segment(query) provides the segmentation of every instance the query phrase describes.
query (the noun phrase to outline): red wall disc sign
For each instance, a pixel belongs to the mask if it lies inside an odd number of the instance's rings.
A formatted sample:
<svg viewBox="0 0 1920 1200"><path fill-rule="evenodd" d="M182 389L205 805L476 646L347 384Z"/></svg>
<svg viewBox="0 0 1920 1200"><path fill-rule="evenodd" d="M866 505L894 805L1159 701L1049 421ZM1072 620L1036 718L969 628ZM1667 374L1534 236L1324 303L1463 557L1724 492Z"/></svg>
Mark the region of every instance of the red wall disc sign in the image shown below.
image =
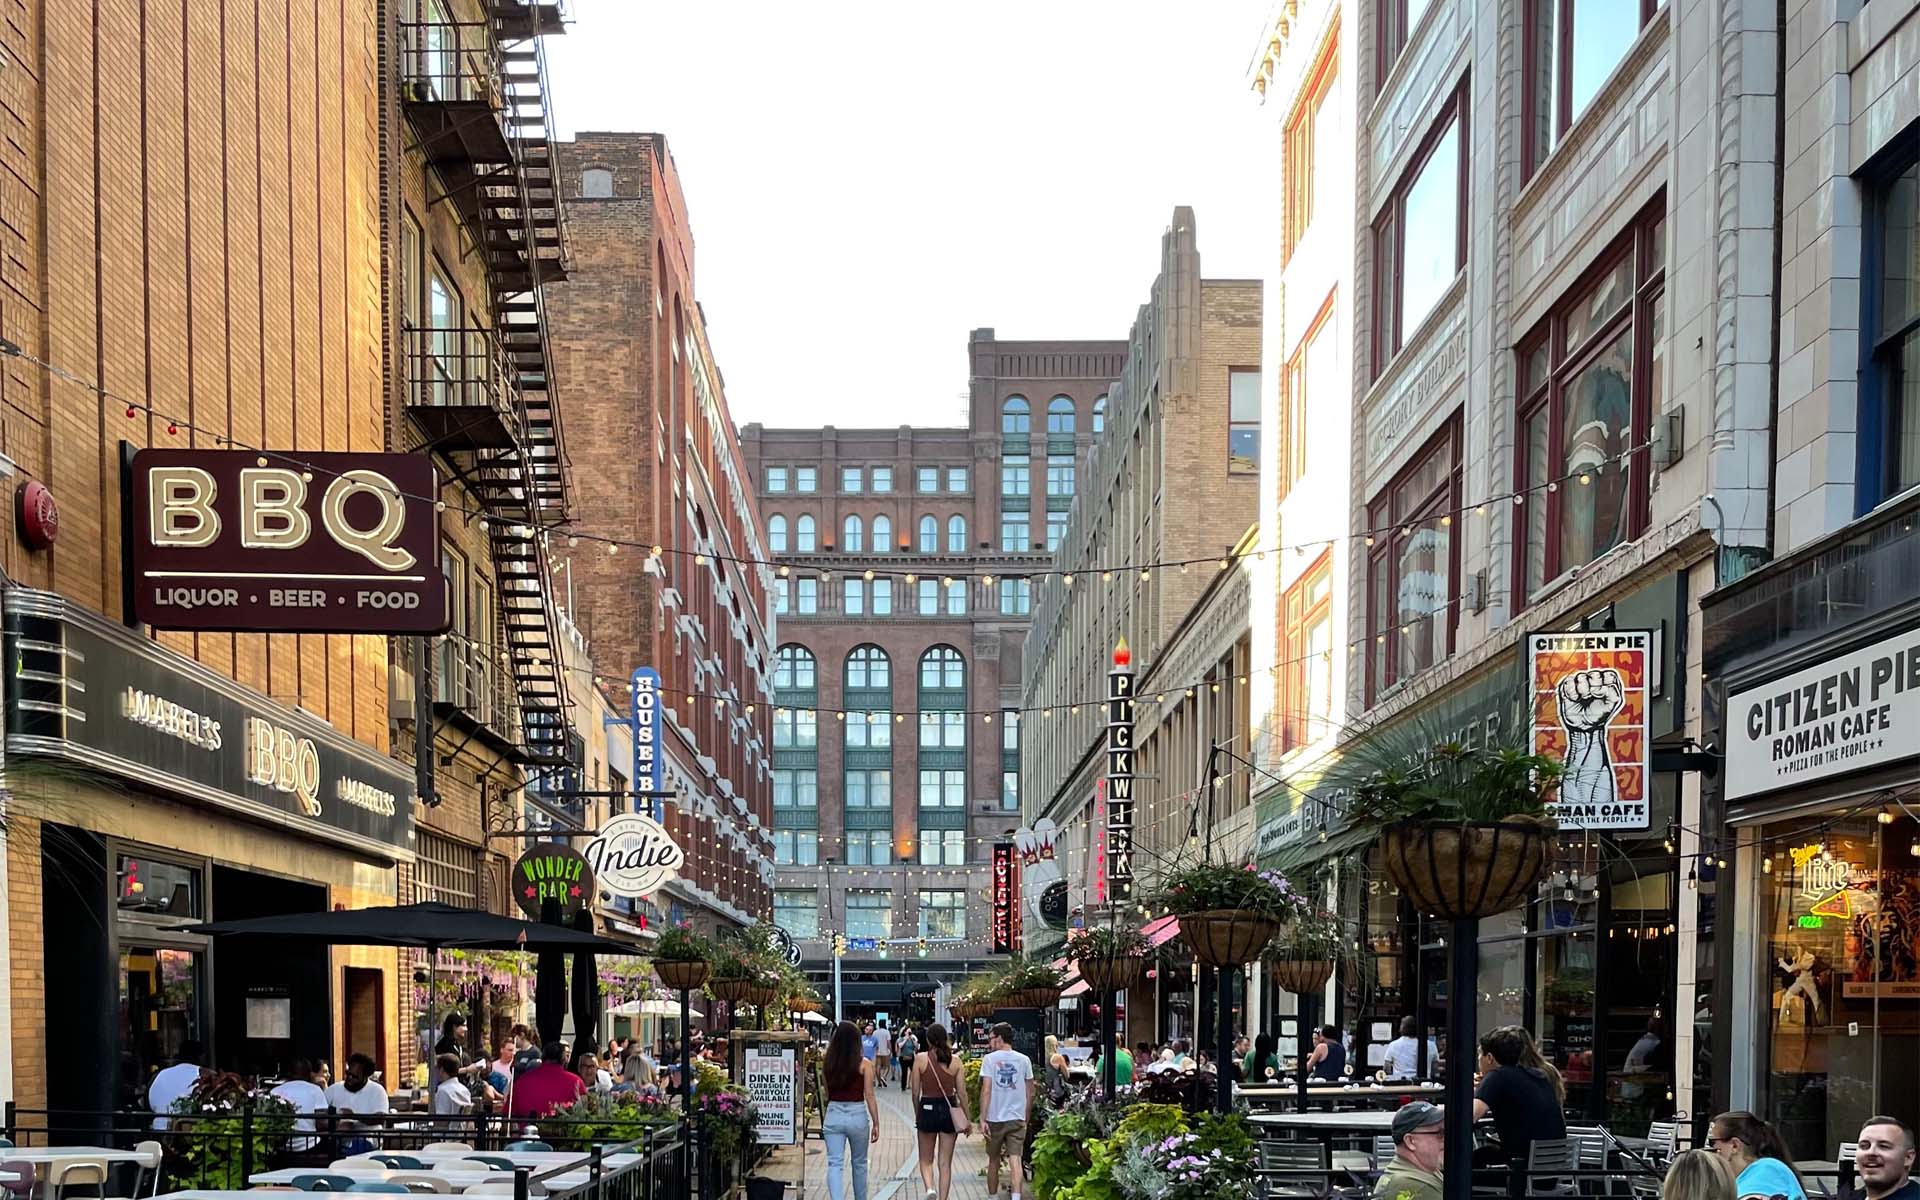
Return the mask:
<svg viewBox="0 0 1920 1200"><path fill-rule="evenodd" d="M33 549L45 549L51 546L57 538L59 523L57 504L49 488L38 481L27 481L18 490L18 521L21 537Z"/></svg>

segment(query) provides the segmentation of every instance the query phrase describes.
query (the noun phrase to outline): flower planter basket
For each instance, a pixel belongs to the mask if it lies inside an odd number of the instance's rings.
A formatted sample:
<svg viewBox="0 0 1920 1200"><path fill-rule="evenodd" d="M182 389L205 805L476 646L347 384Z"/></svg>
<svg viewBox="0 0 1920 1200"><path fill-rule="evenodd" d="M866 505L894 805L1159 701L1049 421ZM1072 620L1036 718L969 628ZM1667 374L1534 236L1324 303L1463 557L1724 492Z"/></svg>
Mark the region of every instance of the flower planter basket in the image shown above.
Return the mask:
<svg viewBox="0 0 1920 1200"><path fill-rule="evenodd" d="M1252 911L1233 909L1217 909L1181 914L1177 919L1181 933L1192 949L1197 961L1207 966L1220 967L1238 966L1254 960L1280 929L1279 922Z"/></svg>
<svg viewBox="0 0 1920 1200"><path fill-rule="evenodd" d="M1504 912L1524 902L1549 871L1557 826L1549 820L1514 818L1499 822L1453 823L1402 821L1387 825L1380 836L1385 870L1418 911L1447 920L1472 920Z"/></svg>
<svg viewBox="0 0 1920 1200"><path fill-rule="evenodd" d="M1061 989L1048 987L1030 987L1009 992L1004 999L1003 1006L1013 1008L1032 1008L1046 1010L1057 1006L1061 993Z"/></svg>
<svg viewBox="0 0 1920 1200"><path fill-rule="evenodd" d="M1275 960L1267 964L1273 979L1281 988L1297 996L1308 995L1319 995L1333 975L1334 965L1330 960L1318 959Z"/></svg>
<svg viewBox="0 0 1920 1200"><path fill-rule="evenodd" d="M746 1002L758 1008L764 1009L778 997L779 989L776 985L760 984L751 984L748 989L744 998Z"/></svg>
<svg viewBox="0 0 1920 1200"><path fill-rule="evenodd" d="M1135 955L1117 955L1110 957L1088 958L1076 962L1077 971L1093 992L1103 994L1124 990L1136 985L1144 971L1145 957Z"/></svg>
<svg viewBox="0 0 1920 1200"><path fill-rule="evenodd" d="M676 990L688 991L700 987L707 979L710 969L709 964L702 960L664 960L656 959L653 964L655 972L664 986Z"/></svg>
<svg viewBox="0 0 1920 1200"><path fill-rule="evenodd" d="M948 1005L952 1012L964 1020L972 1020L989 1014L994 1006L994 1002L974 999L958 1001Z"/></svg>
<svg viewBox="0 0 1920 1200"><path fill-rule="evenodd" d="M718 1000L732 1004L748 1001L749 993L758 986L750 979L736 977L724 979L710 979L705 986L708 995Z"/></svg>
<svg viewBox="0 0 1920 1200"><path fill-rule="evenodd" d="M789 1000L789 1008L791 1012L804 1014L809 1013L816 1013L822 1010L821 1002L805 997L795 997Z"/></svg>

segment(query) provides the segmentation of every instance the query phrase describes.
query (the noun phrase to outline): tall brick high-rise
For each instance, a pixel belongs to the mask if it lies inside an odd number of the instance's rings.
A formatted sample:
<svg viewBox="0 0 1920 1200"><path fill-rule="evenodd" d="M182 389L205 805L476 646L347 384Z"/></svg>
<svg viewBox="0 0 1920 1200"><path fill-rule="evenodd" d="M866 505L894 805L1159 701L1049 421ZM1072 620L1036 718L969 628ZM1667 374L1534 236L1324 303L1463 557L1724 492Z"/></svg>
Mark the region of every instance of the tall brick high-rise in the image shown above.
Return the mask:
<svg viewBox="0 0 1920 1200"><path fill-rule="evenodd" d="M905 1014L912 985L956 979L988 955L988 871L992 844L1020 824L1018 689L1035 573L1050 565L1085 459L1105 420L1108 388L1121 372L1125 346L1118 341L1008 341L980 328L971 334L968 415L964 428L768 429L749 424L742 432L744 455L782 576L775 580L779 619L773 740L774 916L800 942L807 971L824 982L830 971L830 934L876 941L843 960L842 1011Z"/></svg>

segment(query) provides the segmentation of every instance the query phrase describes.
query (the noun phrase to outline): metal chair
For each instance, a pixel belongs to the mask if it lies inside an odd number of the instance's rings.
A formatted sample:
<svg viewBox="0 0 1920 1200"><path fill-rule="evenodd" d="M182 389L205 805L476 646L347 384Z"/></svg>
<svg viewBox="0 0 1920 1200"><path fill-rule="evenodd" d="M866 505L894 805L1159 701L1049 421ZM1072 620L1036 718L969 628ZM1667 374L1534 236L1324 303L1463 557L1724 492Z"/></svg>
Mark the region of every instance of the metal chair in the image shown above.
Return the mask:
<svg viewBox="0 0 1920 1200"><path fill-rule="evenodd" d="M1674 1157L1678 1142L1678 1122L1652 1121L1649 1126L1647 1137L1649 1158L1656 1166L1664 1166Z"/></svg>
<svg viewBox="0 0 1920 1200"><path fill-rule="evenodd" d="M552 1147L548 1143L538 1140L520 1140L508 1144L505 1149L510 1152L518 1151L535 1152L552 1152Z"/></svg>
<svg viewBox="0 0 1920 1200"><path fill-rule="evenodd" d="M436 1194L448 1194L454 1191L449 1181L442 1177L424 1172L396 1172L387 1177L387 1182L401 1185L409 1192Z"/></svg>
<svg viewBox="0 0 1920 1200"><path fill-rule="evenodd" d="M425 1170L426 1165L423 1161L410 1155L394 1153L373 1153L367 1157L391 1169L413 1171Z"/></svg>
<svg viewBox="0 0 1920 1200"><path fill-rule="evenodd" d="M347 1190L355 1192L367 1192L409 1194L410 1190L406 1185L387 1181L378 1181L364 1180L355 1183Z"/></svg>
<svg viewBox="0 0 1920 1200"><path fill-rule="evenodd" d="M97 1200L106 1200L106 1187L108 1176L108 1165L102 1159L73 1159L51 1165L46 1194L50 1200L69 1200L70 1189L91 1187Z"/></svg>
<svg viewBox="0 0 1920 1200"><path fill-rule="evenodd" d="M1384 1171L1389 1163L1396 1157L1397 1151L1396 1145L1391 1135L1375 1135L1372 1140L1373 1144L1373 1155L1376 1170Z"/></svg>
<svg viewBox="0 0 1920 1200"><path fill-rule="evenodd" d="M1258 1172L1266 1185L1265 1196L1296 1200L1327 1195L1332 1188L1326 1147L1320 1143L1264 1140L1257 1142Z"/></svg>
<svg viewBox="0 0 1920 1200"><path fill-rule="evenodd" d="M292 1185L302 1191L349 1191L357 1181L351 1176L337 1173L315 1172L297 1175L290 1181Z"/></svg>
<svg viewBox="0 0 1920 1200"><path fill-rule="evenodd" d="M1579 1143L1572 1138L1534 1140L1529 1146L1526 1197L1569 1197L1579 1195L1573 1172L1578 1170Z"/></svg>
<svg viewBox="0 0 1920 1200"><path fill-rule="evenodd" d="M161 1143L156 1140L145 1140L136 1144L135 1153L141 1156L136 1162L137 1172L134 1191L136 1197L144 1194L150 1197L158 1194L164 1150Z"/></svg>

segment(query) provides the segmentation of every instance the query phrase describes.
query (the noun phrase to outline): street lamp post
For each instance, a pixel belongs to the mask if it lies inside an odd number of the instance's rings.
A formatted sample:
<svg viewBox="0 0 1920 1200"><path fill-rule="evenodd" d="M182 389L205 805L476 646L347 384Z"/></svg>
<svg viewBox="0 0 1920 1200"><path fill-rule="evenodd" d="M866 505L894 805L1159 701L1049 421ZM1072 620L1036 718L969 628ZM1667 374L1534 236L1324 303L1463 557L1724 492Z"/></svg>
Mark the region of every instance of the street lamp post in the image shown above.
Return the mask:
<svg viewBox="0 0 1920 1200"><path fill-rule="evenodd" d="M1478 919L1452 921L1449 952L1447 1037L1444 1139L1447 1170L1444 1174L1443 1200L1472 1200L1473 1057L1476 1047L1476 1016L1473 1002L1476 988Z"/></svg>

